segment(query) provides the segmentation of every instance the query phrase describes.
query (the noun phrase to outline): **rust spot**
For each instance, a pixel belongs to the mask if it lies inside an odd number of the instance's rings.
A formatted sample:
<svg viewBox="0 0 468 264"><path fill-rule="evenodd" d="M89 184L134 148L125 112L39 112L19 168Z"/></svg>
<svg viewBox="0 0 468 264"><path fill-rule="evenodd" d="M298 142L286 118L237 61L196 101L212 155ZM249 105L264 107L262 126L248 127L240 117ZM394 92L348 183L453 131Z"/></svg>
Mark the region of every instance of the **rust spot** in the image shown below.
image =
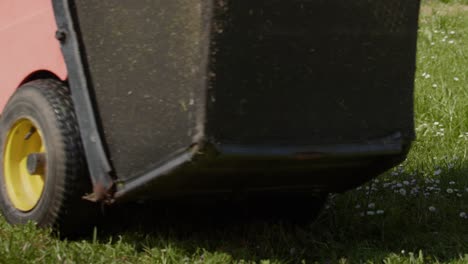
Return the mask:
<svg viewBox="0 0 468 264"><path fill-rule="evenodd" d="M114 196L115 190L114 185L110 186L110 188L106 189L102 184L98 183L94 185L93 189L93 193L89 194L86 195L82 197L84 199L93 202L102 202L108 204L112 204L114 201Z"/></svg>

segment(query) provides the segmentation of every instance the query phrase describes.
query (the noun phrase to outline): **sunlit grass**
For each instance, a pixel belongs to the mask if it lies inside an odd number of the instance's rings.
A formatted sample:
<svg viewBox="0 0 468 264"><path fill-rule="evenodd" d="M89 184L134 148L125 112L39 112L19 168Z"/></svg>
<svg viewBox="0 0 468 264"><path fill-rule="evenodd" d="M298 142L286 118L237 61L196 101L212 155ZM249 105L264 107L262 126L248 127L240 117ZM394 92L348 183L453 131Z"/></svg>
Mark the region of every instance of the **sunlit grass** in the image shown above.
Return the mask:
<svg viewBox="0 0 468 264"><path fill-rule="evenodd" d="M236 263L330 263L426 263L430 262L453 263L468 263L468 133L468 2L463 0L426 1L420 20L421 24L419 34L415 102L417 139L405 163L375 180L353 191L339 195L332 195L327 206L314 224L300 228L277 224L255 223L242 223L220 227L180 226L176 230L169 228L161 228L151 233L145 230L126 232L109 236L95 234L82 241L65 241L57 239L46 230L37 229L33 224L20 227L13 227L0 220L0 263Z"/></svg>

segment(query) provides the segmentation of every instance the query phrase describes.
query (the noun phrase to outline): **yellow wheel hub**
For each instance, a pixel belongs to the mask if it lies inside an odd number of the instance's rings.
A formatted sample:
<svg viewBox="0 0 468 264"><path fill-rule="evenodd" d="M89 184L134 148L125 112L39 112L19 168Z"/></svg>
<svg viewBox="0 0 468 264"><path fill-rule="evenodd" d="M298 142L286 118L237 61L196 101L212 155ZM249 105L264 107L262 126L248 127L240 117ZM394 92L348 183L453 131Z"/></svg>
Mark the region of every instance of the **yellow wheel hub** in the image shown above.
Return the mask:
<svg viewBox="0 0 468 264"><path fill-rule="evenodd" d="M9 198L12 203L18 210L26 212L31 210L36 206L40 199L43 191L46 178L46 172L45 168L34 170L31 174L31 170L27 167L28 159L31 155L44 154L46 151L40 130L31 120L24 118L17 121L13 126L9 132L6 141L4 153L4 174L7 193Z"/></svg>

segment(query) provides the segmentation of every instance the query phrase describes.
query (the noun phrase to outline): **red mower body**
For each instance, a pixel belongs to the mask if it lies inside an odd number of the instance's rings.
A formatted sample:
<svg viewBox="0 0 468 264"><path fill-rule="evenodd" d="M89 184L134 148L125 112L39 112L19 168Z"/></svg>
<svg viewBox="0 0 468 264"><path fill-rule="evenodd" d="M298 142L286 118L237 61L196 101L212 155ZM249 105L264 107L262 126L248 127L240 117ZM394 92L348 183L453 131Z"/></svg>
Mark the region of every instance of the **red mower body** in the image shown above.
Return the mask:
<svg viewBox="0 0 468 264"><path fill-rule="evenodd" d="M67 77L67 73L59 42L55 39L56 25L51 0L37 0L33 1L19 0L5 0L0 2L0 110L1 114L8 100L17 88L24 82L35 78L35 75L43 73L52 74L64 81Z"/></svg>

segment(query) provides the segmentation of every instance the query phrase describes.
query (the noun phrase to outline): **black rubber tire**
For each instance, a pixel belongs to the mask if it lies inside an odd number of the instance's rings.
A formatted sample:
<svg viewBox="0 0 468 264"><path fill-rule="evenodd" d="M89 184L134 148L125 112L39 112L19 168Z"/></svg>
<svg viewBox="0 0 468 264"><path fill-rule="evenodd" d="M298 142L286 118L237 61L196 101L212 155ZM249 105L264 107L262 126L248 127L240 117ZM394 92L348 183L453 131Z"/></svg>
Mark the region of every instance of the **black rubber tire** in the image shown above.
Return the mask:
<svg viewBox="0 0 468 264"><path fill-rule="evenodd" d="M70 236L84 232L92 225L99 210L98 206L81 198L86 193L91 192L91 185L84 159L79 131L69 90L62 82L51 79L43 79L29 82L21 86L10 99L0 119L0 148L2 152L0 158L0 208L7 221L12 224L23 224L29 221L36 222L39 227L51 227L61 235ZM47 150L46 179L43 192L36 206L28 212L21 211L14 207L6 193L4 174L4 146L9 130L18 119L26 117L38 125L42 133L43 141Z"/></svg>

